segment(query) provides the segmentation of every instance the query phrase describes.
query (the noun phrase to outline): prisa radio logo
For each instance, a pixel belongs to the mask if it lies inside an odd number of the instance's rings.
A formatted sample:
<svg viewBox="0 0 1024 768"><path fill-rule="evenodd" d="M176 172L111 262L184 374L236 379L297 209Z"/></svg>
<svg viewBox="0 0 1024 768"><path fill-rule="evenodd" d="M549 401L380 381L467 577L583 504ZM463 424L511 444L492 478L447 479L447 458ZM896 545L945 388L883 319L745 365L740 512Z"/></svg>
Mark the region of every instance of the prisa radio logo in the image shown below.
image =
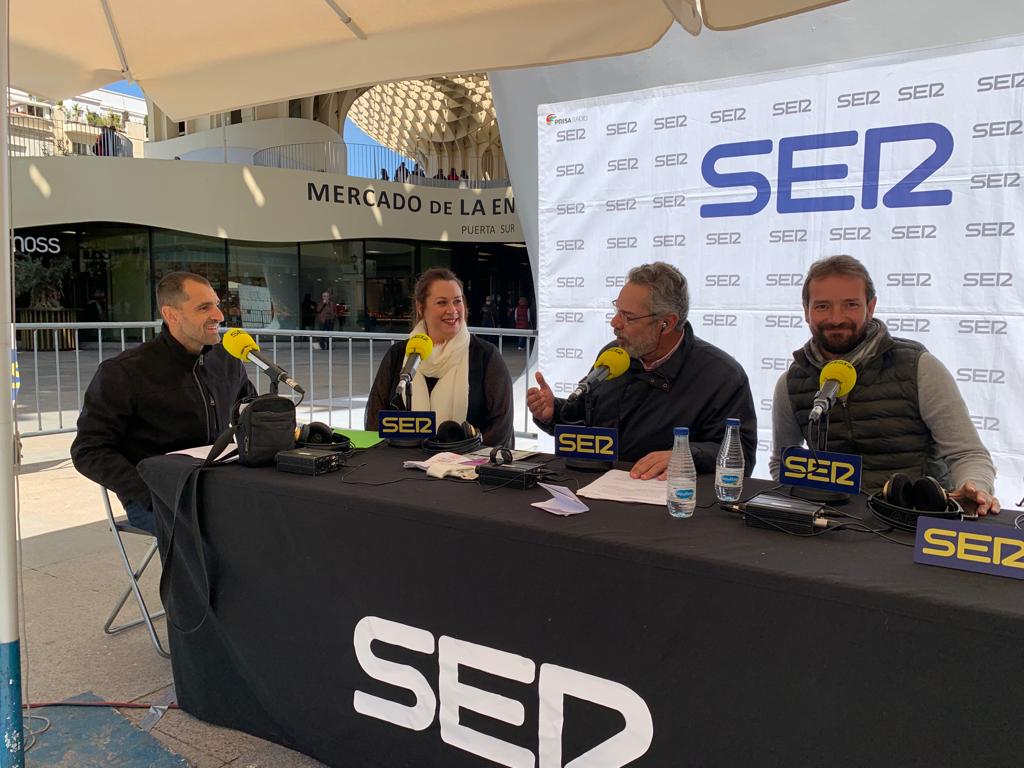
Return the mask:
<svg viewBox="0 0 1024 768"><path fill-rule="evenodd" d="M579 114L566 117L560 117L554 113L548 113L544 119L545 123L550 126L554 126L563 125L576 122L587 122L587 114Z"/></svg>

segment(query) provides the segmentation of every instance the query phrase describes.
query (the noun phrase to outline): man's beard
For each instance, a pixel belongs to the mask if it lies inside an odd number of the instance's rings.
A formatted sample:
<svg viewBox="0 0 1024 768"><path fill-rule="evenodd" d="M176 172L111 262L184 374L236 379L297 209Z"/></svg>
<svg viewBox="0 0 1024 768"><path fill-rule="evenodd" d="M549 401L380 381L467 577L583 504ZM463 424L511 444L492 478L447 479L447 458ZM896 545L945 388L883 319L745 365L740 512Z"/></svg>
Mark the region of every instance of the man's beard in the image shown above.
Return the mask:
<svg viewBox="0 0 1024 768"><path fill-rule="evenodd" d="M829 353L839 355L848 353L857 347L867 336L868 323L864 324L859 330L851 323L843 323L837 326L833 325L826 327L826 323L822 323L812 329L812 335L820 349ZM826 334L827 331L846 330L850 332L846 338L840 341L831 342Z"/></svg>
<svg viewBox="0 0 1024 768"><path fill-rule="evenodd" d="M623 348L631 359L640 359L656 350L658 343L658 337L648 338L641 338L631 342L620 336L616 336L616 340L619 346Z"/></svg>

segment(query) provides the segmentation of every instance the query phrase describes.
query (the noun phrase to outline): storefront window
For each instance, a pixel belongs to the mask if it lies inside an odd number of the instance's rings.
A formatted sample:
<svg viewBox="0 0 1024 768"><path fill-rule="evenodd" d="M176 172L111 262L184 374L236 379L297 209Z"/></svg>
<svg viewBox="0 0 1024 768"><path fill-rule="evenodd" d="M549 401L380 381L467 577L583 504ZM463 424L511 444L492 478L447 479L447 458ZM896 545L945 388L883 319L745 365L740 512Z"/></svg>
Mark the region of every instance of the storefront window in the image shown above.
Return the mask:
<svg viewBox="0 0 1024 768"><path fill-rule="evenodd" d="M298 250L296 244L238 242L230 241L228 251L228 296L225 307L226 324L258 329L265 328L298 329L301 319L298 273Z"/></svg>
<svg viewBox="0 0 1024 768"><path fill-rule="evenodd" d="M150 267L148 247L148 229L141 227L90 225L81 228L79 243L78 280L85 302L80 316L83 322L123 322L147 320L153 318L150 288Z"/></svg>
<svg viewBox="0 0 1024 768"><path fill-rule="evenodd" d="M153 265L153 292L158 283L166 274L177 271L185 271L201 275L207 279L224 304L228 296L228 286L225 256L225 243L223 239L168 230L154 230L152 235ZM159 316L158 308L155 308L154 318Z"/></svg>
<svg viewBox="0 0 1024 768"><path fill-rule="evenodd" d="M334 319L333 330L363 330L365 326L364 278L363 267L363 241L332 241L319 243L304 243L300 245L301 281L301 328L310 330L325 329L327 324L318 320L317 310L323 294L327 292L334 307Z"/></svg>
<svg viewBox="0 0 1024 768"><path fill-rule="evenodd" d="M415 276L415 245L401 242L372 240L367 240L365 246L366 302L366 331L378 330L384 332L401 332L410 329L413 312L412 293Z"/></svg>

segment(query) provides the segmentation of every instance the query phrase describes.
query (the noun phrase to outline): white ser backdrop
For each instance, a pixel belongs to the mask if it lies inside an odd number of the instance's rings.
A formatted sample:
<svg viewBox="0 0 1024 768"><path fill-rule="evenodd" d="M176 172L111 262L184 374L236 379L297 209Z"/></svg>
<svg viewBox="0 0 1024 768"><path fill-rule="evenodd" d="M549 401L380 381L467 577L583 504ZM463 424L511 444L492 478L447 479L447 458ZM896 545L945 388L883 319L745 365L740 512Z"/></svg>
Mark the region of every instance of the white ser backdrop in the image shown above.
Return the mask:
<svg viewBox="0 0 1024 768"><path fill-rule="evenodd" d="M809 333L802 317L800 287L808 264L824 256L847 252L866 263L879 294L878 315L895 335L920 340L950 369L998 469L997 492L1010 505L1024 494L1024 400L1016 389L1024 367L1024 269L1024 39L1014 38L987 44L788 71L738 79L665 87L538 107L540 369L563 397L586 371L600 347L610 339L611 302L631 265L662 259L678 266L689 279L694 332L730 352L748 371L758 413L759 441L757 476L767 476L773 386Z"/></svg>

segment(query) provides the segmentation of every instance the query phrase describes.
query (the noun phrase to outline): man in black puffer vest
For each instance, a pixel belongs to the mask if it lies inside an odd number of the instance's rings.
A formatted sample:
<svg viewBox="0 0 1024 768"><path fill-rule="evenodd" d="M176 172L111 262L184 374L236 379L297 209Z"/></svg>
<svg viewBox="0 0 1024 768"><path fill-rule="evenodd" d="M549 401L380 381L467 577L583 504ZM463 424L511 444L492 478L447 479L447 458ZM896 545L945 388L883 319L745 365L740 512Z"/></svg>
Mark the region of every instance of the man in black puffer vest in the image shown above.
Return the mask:
<svg viewBox="0 0 1024 768"><path fill-rule="evenodd" d="M937 478L957 498L977 505L978 514L999 513L999 501L993 496L995 471L991 456L981 442L951 373L918 342L891 337L883 323L873 317L877 299L870 275L859 261L849 256L835 256L813 263L803 285L803 307L812 338L794 354L794 362L777 383L773 404L773 444L769 471L778 480L781 450L809 442L808 416L818 389L821 368L831 360L844 359L857 369L857 384L832 412L826 450L863 456L862 488L870 493L879 490L889 476L899 471L915 478L927 475Z"/></svg>
<svg viewBox="0 0 1024 768"><path fill-rule="evenodd" d="M166 275L157 286L157 298L165 325L154 339L101 363L86 392L71 455L77 471L116 493L133 525L146 530L156 531L149 490L135 467L143 459L177 450L212 444L229 423L232 407L239 399L256 393L240 361L228 355L220 343L218 329L223 320L218 297L206 279L193 273L177 272Z"/></svg>

